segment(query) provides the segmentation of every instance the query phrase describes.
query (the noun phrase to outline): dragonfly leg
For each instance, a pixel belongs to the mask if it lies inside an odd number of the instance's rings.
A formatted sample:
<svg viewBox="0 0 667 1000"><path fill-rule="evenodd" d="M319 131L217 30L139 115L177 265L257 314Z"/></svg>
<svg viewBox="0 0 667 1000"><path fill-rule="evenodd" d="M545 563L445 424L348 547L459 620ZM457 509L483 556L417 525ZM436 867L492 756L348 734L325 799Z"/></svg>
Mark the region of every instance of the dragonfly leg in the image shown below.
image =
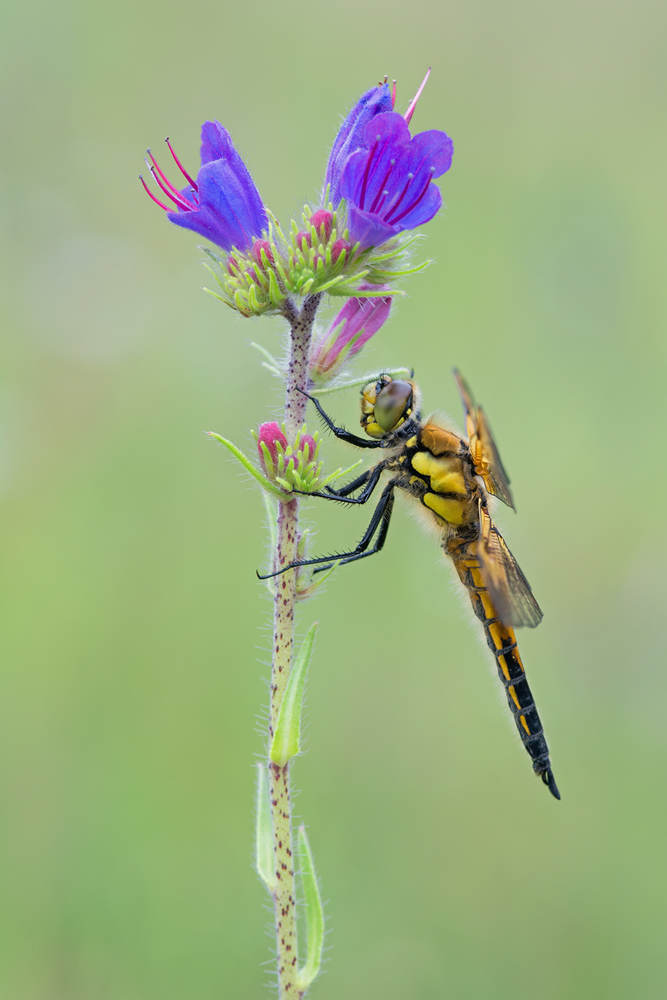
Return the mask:
<svg viewBox="0 0 667 1000"><path fill-rule="evenodd" d="M385 466L385 462L381 462L351 482L338 489L327 487L327 493L317 495L351 504L365 504L371 497L379 481ZM362 486L364 488L356 499L349 496Z"/></svg>
<svg viewBox="0 0 667 1000"><path fill-rule="evenodd" d="M327 556L295 561L282 568L276 572L264 575L257 573L258 578L263 580L280 575L288 570L302 566L314 565L319 567L314 572L319 572L330 568L334 563L339 562L346 564L379 552L383 546L386 538L394 504L394 491L397 481L391 481L384 489L372 516L369 526L355 549L347 552L332 554ZM377 530L378 534L375 544L369 549L370 544Z"/></svg>
<svg viewBox="0 0 667 1000"><path fill-rule="evenodd" d="M342 427L338 427L325 411L319 401L315 398L302 390L298 390L310 400L315 406L328 429L339 439L360 448L379 448L383 447L383 441L364 438L353 434Z"/></svg>

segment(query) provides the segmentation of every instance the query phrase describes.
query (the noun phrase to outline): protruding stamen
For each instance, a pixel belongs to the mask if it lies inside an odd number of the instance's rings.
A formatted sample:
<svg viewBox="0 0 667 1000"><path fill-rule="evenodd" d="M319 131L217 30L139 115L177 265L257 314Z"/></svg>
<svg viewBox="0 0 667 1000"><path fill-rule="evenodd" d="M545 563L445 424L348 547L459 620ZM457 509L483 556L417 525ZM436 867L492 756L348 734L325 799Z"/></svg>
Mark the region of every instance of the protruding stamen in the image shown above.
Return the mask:
<svg viewBox="0 0 667 1000"><path fill-rule="evenodd" d="M190 184L194 190L198 192L198 185L186 171L175 153L170 143L169 137L165 137L165 141L178 167L185 178Z"/></svg>
<svg viewBox="0 0 667 1000"><path fill-rule="evenodd" d="M146 192L153 201L160 207L165 211L168 212L169 208L164 204L160 201L153 194L148 187L143 175L139 175L139 178Z"/></svg>
<svg viewBox="0 0 667 1000"><path fill-rule="evenodd" d="M396 101L397 87L397 82L394 78L393 82L392 91L392 110L394 109Z"/></svg>
<svg viewBox="0 0 667 1000"><path fill-rule="evenodd" d="M177 192L174 194L161 179L160 172L153 166L146 161L148 167L151 172L154 179L160 188L175 205L185 211L191 211L196 207L186 201L184 197Z"/></svg>
<svg viewBox="0 0 667 1000"><path fill-rule="evenodd" d="M418 101L424 89L430 75L431 69L430 66L415 96L411 102L404 116L405 121L409 124L414 113Z"/></svg>
<svg viewBox="0 0 667 1000"><path fill-rule="evenodd" d="M151 168L150 164L146 161L152 172L154 167L155 169L162 179L168 190L172 192L172 194L178 197L183 197L180 192L172 182L167 177L161 169L149 148L147 152L153 166ZM169 193L166 190L165 193Z"/></svg>

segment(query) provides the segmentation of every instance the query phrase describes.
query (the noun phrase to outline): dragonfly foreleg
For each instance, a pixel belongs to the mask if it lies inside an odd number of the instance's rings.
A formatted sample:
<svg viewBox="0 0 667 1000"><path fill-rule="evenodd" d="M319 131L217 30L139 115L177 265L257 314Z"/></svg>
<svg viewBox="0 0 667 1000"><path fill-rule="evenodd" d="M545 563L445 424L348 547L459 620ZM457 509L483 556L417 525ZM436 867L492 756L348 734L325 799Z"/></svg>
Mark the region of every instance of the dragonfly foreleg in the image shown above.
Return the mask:
<svg viewBox="0 0 667 1000"><path fill-rule="evenodd" d="M383 447L383 440L370 440L353 434L342 427L338 427L325 411L318 400L302 390L297 390L307 397L315 406L328 429L339 439L360 448L379 448Z"/></svg>

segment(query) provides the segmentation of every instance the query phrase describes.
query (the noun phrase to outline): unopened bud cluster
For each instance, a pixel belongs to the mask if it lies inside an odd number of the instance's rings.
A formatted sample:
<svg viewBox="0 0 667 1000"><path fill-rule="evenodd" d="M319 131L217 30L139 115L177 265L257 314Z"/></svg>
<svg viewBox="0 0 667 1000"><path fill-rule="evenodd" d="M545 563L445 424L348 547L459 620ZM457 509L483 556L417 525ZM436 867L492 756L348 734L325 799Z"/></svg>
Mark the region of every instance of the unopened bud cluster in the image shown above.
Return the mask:
<svg viewBox="0 0 667 1000"><path fill-rule="evenodd" d="M320 443L317 431L311 436L304 425L297 433L294 445L288 443L284 430L275 421L261 424L256 435L260 462L267 478L287 493L295 490L306 493L315 492L322 484L322 462L318 461Z"/></svg>
<svg viewBox="0 0 667 1000"><path fill-rule="evenodd" d="M206 253L215 266L209 266L221 292L207 291L246 317L282 311L288 295L304 296L323 292L335 296L370 296L374 286L384 286L412 270L407 267L413 237L400 235L382 248L382 254L350 242L348 229L340 226L346 214L334 210L331 203L328 209L313 210L305 205L300 223L293 221L288 235L284 233L276 219L269 213L269 229L244 253L234 248L227 254L204 247Z"/></svg>

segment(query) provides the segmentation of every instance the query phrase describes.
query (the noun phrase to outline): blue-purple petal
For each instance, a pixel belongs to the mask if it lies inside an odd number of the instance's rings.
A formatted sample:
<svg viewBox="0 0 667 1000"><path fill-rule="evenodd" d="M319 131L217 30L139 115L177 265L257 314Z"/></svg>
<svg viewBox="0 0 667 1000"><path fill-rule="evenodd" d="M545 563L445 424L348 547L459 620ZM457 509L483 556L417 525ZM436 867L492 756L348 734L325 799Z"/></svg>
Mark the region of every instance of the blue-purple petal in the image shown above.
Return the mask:
<svg viewBox="0 0 667 1000"><path fill-rule="evenodd" d="M202 166L207 163L219 159L229 159L232 154L238 155L235 150L229 132L216 120L208 120L202 125L201 132L200 161Z"/></svg>
<svg viewBox="0 0 667 1000"><path fill-rule="evenodd" d="M377 245L404 230L413 228L430 220L440 208L442 201L439 189L430 182L450 168L453 150L451 139L443 132L434 130L421 133L411 138L408 126L402 117L395 113L383 113L366 126L363 148L348 156L341 178L341 191L348 207L348 222L352 239L363 247Z"/></svg>
<svg viewBox="0 0 667 1000"><path fill-rule="evenodd" d="M378 216L362 211L352 204L348 206L348 226L351 238L353 244L359 243L362 249L374 246L379 246L386 242L400 231L394 227L388 225Z"/></svg>
<svg viewBox="0 0 667 1000"><path fill-rule="evenodd" d="M364 145L365 132L366 126L378 115L392 110L392 101L388 84L371 88L360 98L343 122L334 142L327 165L324 186L325 191L329 186L329 197L335 208L342 198L340 186L341 176L347 157L358 148Z"/></svg>
<svg viewBox="0 0 667 1000"><path fill-rule="evenodd" d="M201 159L202 165L197 176L199 205L191 211L176 211L167 213L171 222L198 233L228 251L235 247L243 251L248 250L268 223L266 212L256 187L242 159L235 149L228 131L216 121L206 121L202 127ZM192 188L183 190L188 202L193 200Z"/></svg>

